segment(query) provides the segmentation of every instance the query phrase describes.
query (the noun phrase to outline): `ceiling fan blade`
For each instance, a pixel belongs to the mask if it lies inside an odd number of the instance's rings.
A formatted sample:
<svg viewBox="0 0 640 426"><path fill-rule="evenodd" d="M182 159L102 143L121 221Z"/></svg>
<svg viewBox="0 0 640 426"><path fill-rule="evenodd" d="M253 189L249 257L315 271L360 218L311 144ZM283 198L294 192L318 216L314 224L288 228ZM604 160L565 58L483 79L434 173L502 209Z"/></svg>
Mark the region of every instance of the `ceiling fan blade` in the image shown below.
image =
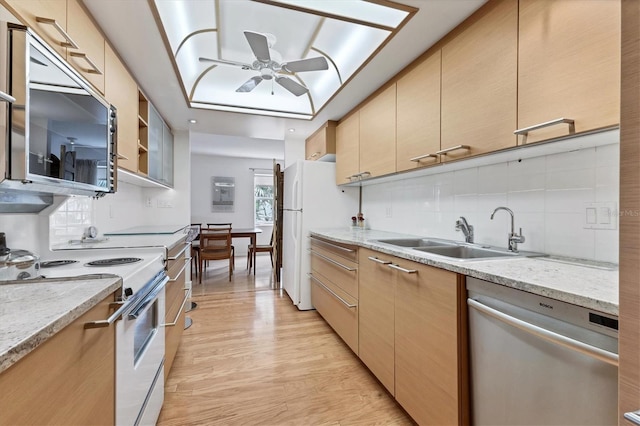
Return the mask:
<svg viewBox="0 0 640 426"><path fill-rule="evenodd" d="M200 62L210 62L221 65L233 66L240 67L244 69L251 69L251 65L243 63L232 61L217 59L201 57L199 59Z"/></svg>
<svg viewBox="0 0 640 426"><path fill-rule="evenodd" d="M327 60L323 57L315 57L313 58L305 59L283 63L282 66L283 69L289 72L300 72L322 70L328 70L328 65Z"/></svg>
<svg viewBox="0 0 640 426"><path fill-rule="evenodd" d="M300 96L308 92L308 89L304 86L287 77L278 76L276 78L276 82L296 96Z"/></svg>
<svg viewBox="0 0 640 426"><path fill-rule="evenodd" d="M237 89L236 88L236 92L249 92L253 90L263 79L261 76L255 76L250 79Z"/></svg>
<svg viewBox="0 0 640 426"><path fill-rule="evenodd" d="M269 62L271 59L269 51L269 47L267 37L263 34L255 32L249 31L244 31L245 36L255 56L259 61L264 62Z"/></svg>

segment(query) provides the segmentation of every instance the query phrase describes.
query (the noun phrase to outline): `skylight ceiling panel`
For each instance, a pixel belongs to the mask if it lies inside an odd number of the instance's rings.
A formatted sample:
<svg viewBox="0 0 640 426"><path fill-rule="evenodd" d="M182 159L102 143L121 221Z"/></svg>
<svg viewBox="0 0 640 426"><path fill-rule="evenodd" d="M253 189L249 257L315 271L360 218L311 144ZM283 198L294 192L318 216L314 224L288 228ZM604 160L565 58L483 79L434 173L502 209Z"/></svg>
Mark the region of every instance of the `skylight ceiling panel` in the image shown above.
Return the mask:
<svg viewBox="0 0 640 426"><path fill-rule="evenodd" d="M312 47L324 53L334 61L337 66L344 84L353 74L376 50L379 46L390 35L389 31L379 29L361 25L356 25L336 20L330 19L325 21L322 28L315 41Z"/></svg>
<svg viewBox="0 0 640 426"><path fill-rule="evenodd" d="M273 0L276 2L316 11L321 13L339 16L350 19L362 21L381 26L395 28L407 17L409 13L405 11L367 1L352 2L340 1L314 0Z"/></svg>
<svg viewBox="0 0 640 426"><path fill-rule="evenodd" d="M316 111L320 109L328 100L340 87L340 83L338 76L333 67L330 63L328 71L319 71L307 72L299 74L304 83L310 90ZM317 55L309 55L313 57Z"/></svg>
<svg viewBox="0 0 640 426"><path fill-rule="evenodd" d="M186 40L178 52L175 59L179 70L183 85L187 94L191 93L193 87L201 73L211 66L211 64L200 62L198 58L202 55L206 57L217 58L217 32L203 32L195 35Z"/></svg>
<svg viewBox="0 0 640 426"><path fill-rule="evenodd" d="M195 32L205 30L216 30L217 14L214 0L200 0L196 1L174 0L156 0L155 3L174 55L185 39Z"/></svg>
<svg viewBox="0 0 640 426"><path fill-rule="evenodd" d="M222 46L221 56L225 59L252 63L255 60L243 32L248 31L273 34L277 39L273 49L280 53L284 60L297 60L303 55L321 18L317 16L291 10L243 0L226 0L220 2L220 14L222 25L220 29Z"/></svg>

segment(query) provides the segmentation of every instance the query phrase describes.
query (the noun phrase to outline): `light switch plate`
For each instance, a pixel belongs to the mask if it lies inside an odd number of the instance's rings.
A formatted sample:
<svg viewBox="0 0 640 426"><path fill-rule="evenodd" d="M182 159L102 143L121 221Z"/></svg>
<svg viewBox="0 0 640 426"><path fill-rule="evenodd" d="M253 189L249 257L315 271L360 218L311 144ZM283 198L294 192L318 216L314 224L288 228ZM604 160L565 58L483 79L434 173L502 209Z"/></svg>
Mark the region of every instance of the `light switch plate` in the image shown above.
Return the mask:
<svg viewBox="0 0 640 426"><path fill-rule="evenodd" d="M594 229L613 230L617 229L617 207L615 202L593 202L589 203L585 203L584 223L582 228L589 229Z"/></svg>

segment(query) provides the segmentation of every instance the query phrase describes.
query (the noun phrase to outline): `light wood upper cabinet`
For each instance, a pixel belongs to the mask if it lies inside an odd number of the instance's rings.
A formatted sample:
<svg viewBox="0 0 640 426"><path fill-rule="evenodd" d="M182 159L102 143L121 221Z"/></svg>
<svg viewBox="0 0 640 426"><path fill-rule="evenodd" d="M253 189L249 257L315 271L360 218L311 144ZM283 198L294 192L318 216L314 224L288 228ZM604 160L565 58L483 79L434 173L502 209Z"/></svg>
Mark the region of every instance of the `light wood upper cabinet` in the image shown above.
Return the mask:
<svg viewBox="0 0 640 426"><path fill-rule="evenodd" d="M80 5L79 0L67 0L67 32L72 39L79 45L78 49L67 48L67 61L77 70L97 89L103 94L105 90L105 40L94 24L89 16Z"/></svg>
<svg viewBox="0 0 640 426"><path fill-rule="evenodd" d="M360 112L356 111L346 118L339 122L336 128L336 184L339 185L351 182L350 177L359 173L360 169L359 155L360 135Z"/></svg>
<svg viewBox="0 0 640 426"><path fill-rule="evenodd" d="M563 1L520 0L519 17L518 115L518 128L525 128L559 118L575 119L575 131L580 132L618 124L620 120L620 37L621 3L615 0L585 0ZM527 143L569 134L568 126L563 124L529 132Z"/></svg>
<svg viewBox="0 0 640 426"><path fill-rule="evenodd" d="M455 273L394 257L392 261L400 267L415 272L411 273L398 270L394 272L396 282L395 301L395 398L419 425L454 425L469 424L468 411L467 366L466 351L465 309L461 304L464 299L464 283Z"/></svg>
<svg viewBox="0 0 640 426"><path fill-rule="evenodd" d="M63 46L67 41L63 33L66 34L67 22L67 0L2 0L1 4L7 7L11 12L22 20L25 24L33 29L56 51L64 58L66 58L66 47Z"/></svg>
<svg viewBox="0 0 640 426"><path fill-rule="evenodd" d="M117 108L118 122L118 130L117 134L118 140L118 166L133 172L138 172L138 86L111 47L107 44L105 56L105 98Z"/></svg>
<svg viewBox="0 0 640 426"><path fill-rule="evenodd" d="M442 119L441 149L446 150L461 145L467 145L471 149L457 149L442 156L441 161L466 157L515 146L517 141L514 134L517 118L518 1L497 1L483 9L474 22L455 38L442 47Z"/></svg>
<svg viewBox="0 0 640 426"><path fill-rule="evenodd" d="M438 156L434 155L440 148L440 98L441 66L441 52L438 50L397 81L397 124L396 147L396 171L403 171L434 164L439 162ZM424 156L424 158L410 159Z"/></svg>
<svg viewBox="0 0 640 426"><path fill-rule="evenodd" d="M336 121L328 121L306 140L305 147L305 159L308 160L313 161L321 159L334 159L336 152Z"/></svg>
<svg viewBox="0 0 640 426"><path fill-rule="evenodd" d="M359 257L359 357L391 394L395 394L395 356L394 303L395 284L393 280L393 270L388 265L380 262L386 262L393 257L367 249L359 248ZM371 260L371 258L380 260L379 261Z"/></svg>
<svg viewBox="0 0 640 426"><path fill-rule="evenodd" d="M40 37L64 59L70 64L103 95L105 87L105 40L81 5L79 0L2 0L1 4L5 6L28 26L38 33Z"/></svg>
<svg viewBox="0 0 640 426"><path fill-rule="evenodd" d="M369 173L366 177L374 177L389 174L396 171L396 83L384 90L360 109L360 145L359 149L360 171Z"/></svg>

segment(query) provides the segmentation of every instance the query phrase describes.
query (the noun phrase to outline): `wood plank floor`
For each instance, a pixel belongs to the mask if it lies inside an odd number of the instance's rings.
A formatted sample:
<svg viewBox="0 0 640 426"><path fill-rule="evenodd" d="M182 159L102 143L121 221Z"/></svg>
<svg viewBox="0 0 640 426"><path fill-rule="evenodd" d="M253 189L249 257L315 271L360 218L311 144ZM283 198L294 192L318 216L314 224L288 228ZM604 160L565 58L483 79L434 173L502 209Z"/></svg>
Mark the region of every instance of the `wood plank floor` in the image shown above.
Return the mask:
<svg viewBox="0 0 640 426"><path fill-rule="evenodd" d="M187 314L193 319L193 325L185 332L165 388L165 402L157 425L281 425L414 424L407 415L315 311L298 311L284 292L271 289L271 271L268 257L260 257L255 279L244 270L246 258L237 258L233 281L229 284L225 267L217 273L212 264L202 284L193 283L193 299L199 306Z"/></svg>

